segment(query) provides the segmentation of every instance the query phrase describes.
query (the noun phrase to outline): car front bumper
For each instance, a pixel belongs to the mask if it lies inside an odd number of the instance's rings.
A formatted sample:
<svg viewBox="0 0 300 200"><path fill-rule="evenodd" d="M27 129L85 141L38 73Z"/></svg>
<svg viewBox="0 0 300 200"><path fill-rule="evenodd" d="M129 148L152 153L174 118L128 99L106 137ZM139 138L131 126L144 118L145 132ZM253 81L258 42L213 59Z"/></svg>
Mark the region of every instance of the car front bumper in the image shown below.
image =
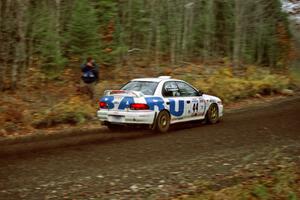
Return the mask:
<svg viewBox="0 0 300 200"><path fill-rule="evenodd" d="M153 124L153 123L155 116L155 111L118 111L101 109L97 111L97 116L100 121L104 123L106 122L110 123L119 124L149 124L149 125Z"/></svg>
<svg viewBox="0 0 300 200"><path fill-rule="evenodd" d="M224 113L224 106L222 104L218 104L219 112L219 117L222 117Z"/></svg>

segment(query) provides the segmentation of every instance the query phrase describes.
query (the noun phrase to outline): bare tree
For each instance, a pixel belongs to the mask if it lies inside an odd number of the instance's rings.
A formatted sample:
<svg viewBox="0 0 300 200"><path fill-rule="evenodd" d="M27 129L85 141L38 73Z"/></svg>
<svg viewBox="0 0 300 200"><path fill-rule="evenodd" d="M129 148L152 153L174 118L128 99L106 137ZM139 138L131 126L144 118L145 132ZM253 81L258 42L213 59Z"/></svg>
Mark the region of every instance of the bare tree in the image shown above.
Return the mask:
<svg viewBox="0 0 300 200"><path fill-rule="evenodd" d="M184 26L182 42L182 53L184 58L187 57L187 49L188 43L190 39L190 37L189 37L191 33L190 32L193 21L193 10L194 2L189 2L191 1L187 0L185 2L184 9L185 7L184 18Z"/></svg>
<svg viewBox="0 0 300 200"><path fill-rule="evenodd" d="M240 65L241 49L242 36L243 24L243 18L245 6L243 5L245 4L244 1L239 0L235 0L235 26L234 31L235 29L234 35L233 54L233 58L234 66L237 67Z"/></svg>
<svg viewBox="0 0 300 200"><path fill-rule="evenodd" d="M175 9L176 9L174 4L172 0L168 0L167 2L168 12L168 22L169 20L168 26L169 32L170 38L169 36L170 44L170 56L171 64L174 65L176 61L176 31L175 33L176 27L176 22L174 18L175 13Z"/></svg>
<svg viewBox="0 0 300 200"><path fill-rule="evenodd" d="M0 50L0 89L2 90L9 86L10 85L5 85L5 82L9 82L7 81L10 80L9 75L11 72L11 70L8 70L9 63L12 59L11 58L11 54L13 54L13 50L12 50L14 38L13 30L12 26L14 25L15 20L13 15L12 6L12 1L10 0L3 0L2 2L1 0L0 25L1 26L0 33L0 43L1 41Z"/></svg>
<svg viewBox="0 0 300 200"><path fill-rule="evenodd" d="M26 33L26 19L25 21L27 6L28 8L28 0L17 0L17 6L18 10L16 13L16 39L15 50L15 54L12 67L11 79L12 89L16 89L17 85L18 77L20 71L24 66L26 59L26 41L25 37Z"/></svg>
<svg viewBox="0 0 300 200"><path fill-rule="evenodd" d="M60 31L61 29L60 24L61 8L61 0L55 0L56 5L55 14L55 18L56 30L56 34L59 35L60 35ZM57 39L56 44L58 48L56 48L59 52L56 53L59 55L61 54L60 49L61 51L60 45L61 47L61 43L59 39L58 41Z"/></svg>
<svg viewBox="0 0 300 200"><path fill-rule="evenodd" d="M0 1L0 44L3 44L1 45L0 46L0 90L1 92L4 88L4 79L5 71L4 54L4 44L5 40L4 29L4 17L5 9L5 1Z"/></svg>
<svg viewBox="0 0 300 200"><path fill-rule="evenodd" d="M156 37L155 46L155 62L157 68L160 64L160 59L161 43L161 33L160 20L161 6L160 6L158 1L155 1L156 6L157 4L156 11L157 11L155 19L155 39ZM157 70L158 72L158 69Z"/></svg>

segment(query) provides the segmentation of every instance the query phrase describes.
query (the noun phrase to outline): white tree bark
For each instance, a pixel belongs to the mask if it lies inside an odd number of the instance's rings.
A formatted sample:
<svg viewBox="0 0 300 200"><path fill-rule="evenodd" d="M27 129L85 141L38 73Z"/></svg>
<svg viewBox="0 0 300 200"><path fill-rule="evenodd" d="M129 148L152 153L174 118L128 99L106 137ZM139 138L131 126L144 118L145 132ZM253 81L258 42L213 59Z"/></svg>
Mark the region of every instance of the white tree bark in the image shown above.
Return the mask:
<svg viewBox="0 0 300 200"><path fill-rule="evenodd" d="M185 2L184 9L185 7L184 16L184 26L182 42L182 53L184 59L187 55L187 44L189 40L190 28L193 15L193 7L194 3L186 0Z"/></svg>

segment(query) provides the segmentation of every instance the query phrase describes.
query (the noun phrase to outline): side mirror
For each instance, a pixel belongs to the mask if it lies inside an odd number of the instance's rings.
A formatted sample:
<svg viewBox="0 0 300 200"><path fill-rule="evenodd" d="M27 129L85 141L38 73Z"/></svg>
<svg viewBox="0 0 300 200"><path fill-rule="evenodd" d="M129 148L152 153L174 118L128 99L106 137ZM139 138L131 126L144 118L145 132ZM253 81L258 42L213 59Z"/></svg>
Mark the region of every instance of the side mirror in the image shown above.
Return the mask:
<svg viewBox="0 0 300 200"><path fill-rule="evenodd" d="M198 90L199 97L200 95L201 97L204 93L200 90Z"/></svg>

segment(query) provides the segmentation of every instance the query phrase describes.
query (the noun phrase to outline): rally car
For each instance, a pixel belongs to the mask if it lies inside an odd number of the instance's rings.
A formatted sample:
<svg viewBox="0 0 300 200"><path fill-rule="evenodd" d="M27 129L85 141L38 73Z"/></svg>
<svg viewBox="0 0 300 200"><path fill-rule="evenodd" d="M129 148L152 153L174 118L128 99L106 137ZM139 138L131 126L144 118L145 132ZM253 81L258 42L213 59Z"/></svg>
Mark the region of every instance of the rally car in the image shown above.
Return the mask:
<svg viewBox="0 0 300 200"><path fill-rule="evenodd" d="M171 124L196 120L204 120L208 123L212 124L218 122L223 115L223 107L221 99L217 97L205 94L186 82L182 80L173 79L168 76L161 76L157 78L142 78L132 80L126 84L119 90L108 90L104 92L104 96L99 99L99 110L97 111L97 115L102 124L107 126L110 129L115 129L123 125L148 125L152 129L161 132L167 132Z"/></svg>

